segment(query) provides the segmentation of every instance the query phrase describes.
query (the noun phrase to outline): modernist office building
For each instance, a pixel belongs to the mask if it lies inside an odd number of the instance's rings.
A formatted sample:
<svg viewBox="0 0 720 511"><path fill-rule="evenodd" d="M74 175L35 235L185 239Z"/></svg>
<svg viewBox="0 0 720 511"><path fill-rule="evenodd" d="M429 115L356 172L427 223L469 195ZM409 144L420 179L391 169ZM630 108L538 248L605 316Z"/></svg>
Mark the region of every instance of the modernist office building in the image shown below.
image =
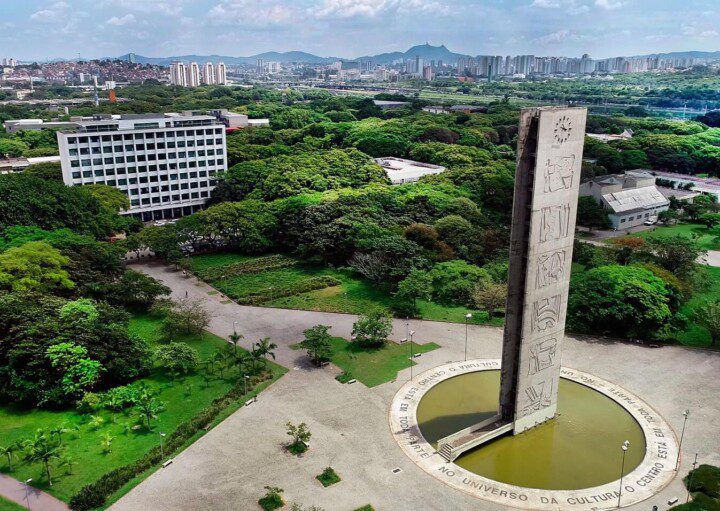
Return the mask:
<svg viewBox="0 0 720 511"><path fill-rule="evenodd" d="M127 212L145 221L176 217L193 213L202 207L216 183L216 175L227 169L225 126L210 115L143 114L116 116L78 122L76 129L59 131L58 136L64 183L69 186L92 184L104 184L118 188L128 195L131 206Z"/></svg>

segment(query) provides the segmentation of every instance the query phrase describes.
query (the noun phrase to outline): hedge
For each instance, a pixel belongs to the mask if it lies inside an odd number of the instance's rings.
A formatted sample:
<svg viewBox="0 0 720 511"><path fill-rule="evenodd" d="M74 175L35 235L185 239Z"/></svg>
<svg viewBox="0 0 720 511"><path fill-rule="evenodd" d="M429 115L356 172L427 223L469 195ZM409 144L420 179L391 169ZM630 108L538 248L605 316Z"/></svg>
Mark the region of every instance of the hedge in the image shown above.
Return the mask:
<svg viewBox="0 0 720 511"><path fill-rule="evenodd" d="M83 487L70 500L70 507L76 511L87 511L104 505L108 497L120 489L134 477L163 462L163 453L160 446L156 446L148 451L145 455L135 462L119 467L101 476L98 480ZM177 451L192 437L211 422L224 410L244 395L244 383L237 382L235 386L224 395L214 399L211 404L202 410L188 421L182 423L170 434L166 438L163 449L165 457ZM248 391L252 391L262 382L272 379L273 375L271 371L265 371L261 374L251 377L248 381Z"/></svg>
<svg viewBox="0 0 720 511"><path fill-rule="evenodd" d="M338 285L342 283L339 279L331 276L314 277L297 282L281 288L267 289L256 294L252 294L238 297L233 297L239 304L250 305L257 305L275 299L294 295Z"/></svg>
<svg viewBox="0 0 720 511"><path fill-rule="evenodd" d="M290 267L297 265L299 261L279 254L255 258L251 260L238 262L225 266L218 266L195 271L195 272L202 280L211 281L247 274L258 273L268 270Z"/></svg>

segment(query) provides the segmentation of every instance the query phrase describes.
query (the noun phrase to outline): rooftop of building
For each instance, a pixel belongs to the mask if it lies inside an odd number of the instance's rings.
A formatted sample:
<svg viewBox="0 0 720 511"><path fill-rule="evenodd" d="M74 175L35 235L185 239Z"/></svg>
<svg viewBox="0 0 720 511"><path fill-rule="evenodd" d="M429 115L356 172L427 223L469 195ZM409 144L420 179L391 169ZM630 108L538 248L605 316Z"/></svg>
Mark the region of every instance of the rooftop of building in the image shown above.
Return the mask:
<svg viewBox="0 0 720 511"><path fill-rule="evenodd" d="M655 185L645 187L624 189L613 193L604 194L603 198L607 204L616 214L620 213L625 214L669 205L669 200L660 192Z"/></svg>
<svg viewBox="0 0 720 511"><path fill-rule="evenodd" d="M437 174L445 171L445 167L411 160L394 157L382 157L374 159L386 172L392 183L398 183L416 180L420 177L430 174Z"/></svg>

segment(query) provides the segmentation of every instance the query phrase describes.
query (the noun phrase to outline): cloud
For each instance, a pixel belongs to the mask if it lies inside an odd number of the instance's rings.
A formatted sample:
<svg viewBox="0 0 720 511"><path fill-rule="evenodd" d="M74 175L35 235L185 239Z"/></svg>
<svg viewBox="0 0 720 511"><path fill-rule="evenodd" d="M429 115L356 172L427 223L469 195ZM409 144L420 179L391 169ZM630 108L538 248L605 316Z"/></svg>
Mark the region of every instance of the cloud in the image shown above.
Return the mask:
<svg viewBox="0 0 720 511"><path fill-rule="evenodd" d="M432 12L443 13L449 12L448 7L435 0L323 0L321 4L312 7L308 11L311 15L319 19L328 18L338 18L343 19L359 17L373 18L397 12L404 13Z"/></svg>
<svg viewBox="0 0 720 511"><path fill-rule="evenodd" d="M281 25L289 22L297 18L297 11L292 7L284 5L278 2L264 2L259 5L253 0L224 0L210 10L207 16L210 21L215 24L228 24L244 26L264 26Z"/></svg>
<svg viewBox="0 0 720 511"><path fill-rule="evenodd" d="M130 23L133 23L137 20L133 14L129 13L122 17L114 16L107 20L106 23L109 25L117 26L121 26L126 25Z"/></svg>
<svg viewBox="0 0 720 511"><path fill-rule="evenodd" d="M699 34L701 38L702 37L715 37L719 35L717 31L715 30L705 30Z"/></svg>
<svg viewBox="0 0 720 511"><path fill-rule="evenodd" d="M534 0L531 6L541 8L558 8L561 6L561 2L558 0Z"/></svg>
<svg viewBox="0 0 720 511"><path fill-rule="evenodd" d="M530 7L534 7L544 9L556 9L563 8L568 14L575 15L585 13L589 11L589 7L586 5L575 0L534 0Z"/></svg>
<svg viewBox="0 0 720 511"><path fill-rule="evenodd" d="M537 41L542 44L550 44L559 43L571 38L574 38L574 36L570 31L566 29L562 29L557 31L538 38Z"/></svg>
<svg viewBox="0 0 720 511"><path fill-rule="evenodd" d="M621 8L624 4L622 0L595 0L595 6L608 10L613 10Z"/></svg>
<svg viewBox="0 0 720 511"><path fill-rule="evenodd" d="M127 10L131 10L144 13L156 13L171 16L179 16L183 11L183 7L181 4L186 0L176 0L172 1L168 0L103 0L102 5L115 9L120 8Z"/></svg>
<svg viewBox="0 0 720 511"><path fill-rule="evenodd" d="M37 11L30 15L30 19L34 21L45 23L51 23L60 21L64 18L69 6L65 1L59 1L43 9Z"/></svg>

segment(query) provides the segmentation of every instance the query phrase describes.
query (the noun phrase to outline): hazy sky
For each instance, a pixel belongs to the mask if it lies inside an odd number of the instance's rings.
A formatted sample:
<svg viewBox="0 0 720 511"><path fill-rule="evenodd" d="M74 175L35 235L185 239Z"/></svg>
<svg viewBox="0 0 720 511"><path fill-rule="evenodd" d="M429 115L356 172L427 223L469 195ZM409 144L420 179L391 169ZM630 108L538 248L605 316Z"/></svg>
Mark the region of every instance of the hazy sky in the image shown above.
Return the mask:
<svg viewBox="0 0 720 511"><path fill-rule="evenodd" d="M169 0L0 0L0 57L10 56L23 60L81 56L85 58L119 55L132 52L148 56L167 56L193 53L246 56L265 51L303 50L323 56L351 57L405 49L418 43L444 44L452 51L471 54L521 54L578 56L586 52L596 58L670 51L699 50L720 50L720 0Z"/></svg>

